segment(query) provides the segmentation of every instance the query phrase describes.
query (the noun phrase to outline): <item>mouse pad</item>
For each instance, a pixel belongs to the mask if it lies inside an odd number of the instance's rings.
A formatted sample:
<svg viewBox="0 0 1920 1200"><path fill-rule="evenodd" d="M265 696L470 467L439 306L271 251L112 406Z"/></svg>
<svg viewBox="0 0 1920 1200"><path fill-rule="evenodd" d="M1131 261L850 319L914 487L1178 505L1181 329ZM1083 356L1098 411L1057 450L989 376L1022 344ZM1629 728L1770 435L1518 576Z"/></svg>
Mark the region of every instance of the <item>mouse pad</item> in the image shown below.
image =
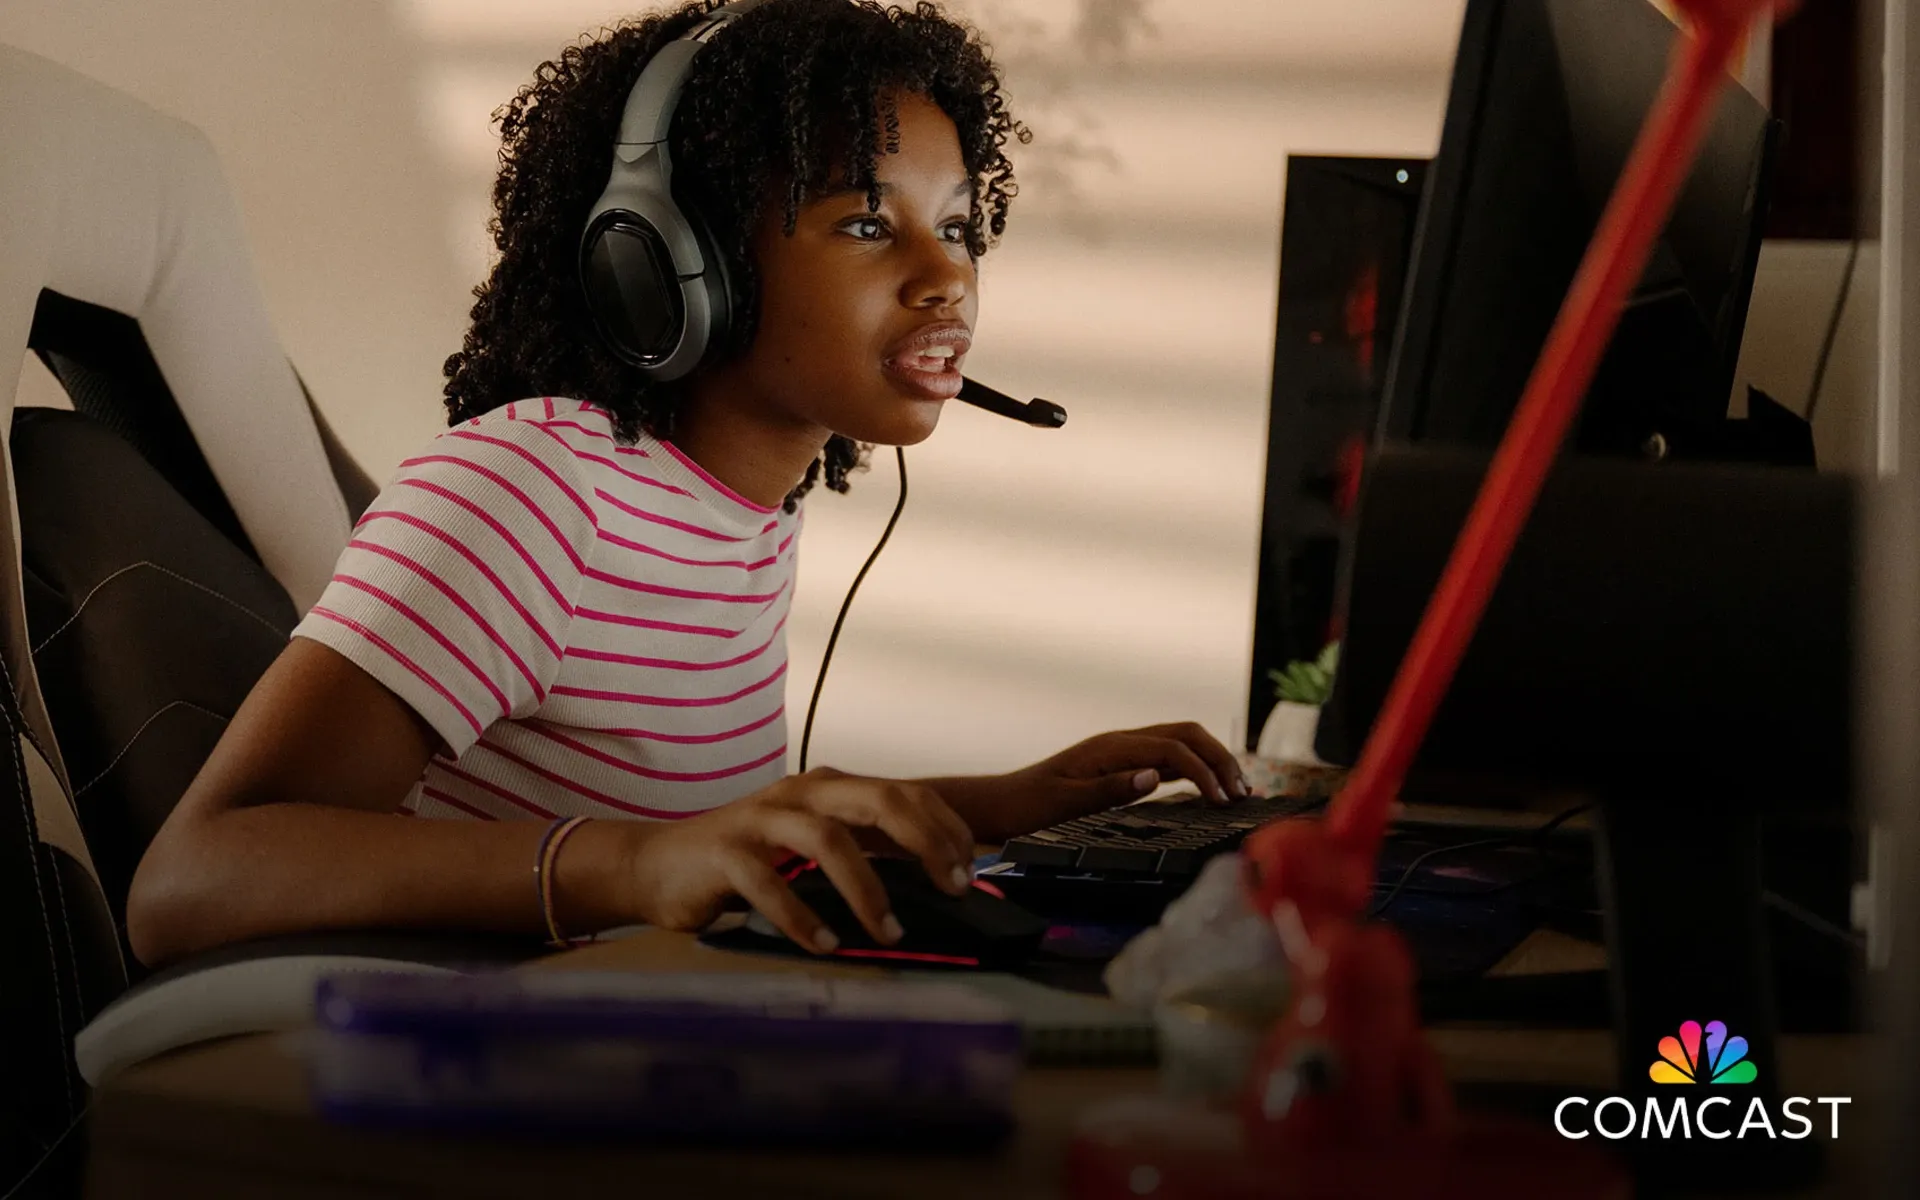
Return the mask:
<svg viewBox="0 0 1920 1200"><path fill-rule="evenodd" d="M1457 835L1443 839L1404 834L1388 838L1381 848L1373 904L1394 896L1381 917L1406 936L1424 984L1476 980L1556 911L1577 905L1571 892L1590 889L1591 862L1575 863L1535 845L1511 842L1487 846L1466 846ZM1068 990L1103 994L1102 970L1149 922L1057 917L1049 923L1036 951L1019 963L1006 963L1000 968ZM720 949L792 957L816 958L754 914L742 923L704 933L699 940ZM905 970L948 971L981 969L981 964L958 955L865 952L858 958L835 956L841 961ZM1571 886L1577 876L1586 886Z"/></svg>
<svg viewBox="0 0 1920 1200"><path fill-rule="evenodd" d="M976 959L963 956L888 950L861 950L830 955L818 955L800 946L767 924L755 913L740 924L704 932L697 939L703 944L725 950L884 968L941 971L981 969L982 964Z"/></svg>
<svg viewBox="0 0 1920 1200"><path fill-rule="evenodd" d="M1102 976L1106 963L1140 930L1141 926L1093 924L1083 926L1051 925L1036 952L1023 962L1006 966L1007 973L1063 990L1101 996L1107 992ZM700 934L699 942L718 949L791 958L821 959L755 918ZM898 958L856 960L834 955L826 960L903 971L977 972L983 969L978 963L935 956L904 955Z"/></svg>
<svg viewBox="0 0 1920 1200"><path fill-rule="evenodd" d="M1382 845L1371 906L1388 905L1377 917L1394 926L1407 940L1423 981L1463 981L1481 976L1556 912L1592 908L1598 901L1591 895L1591 863L1582 856L1521 841L1481 845L1403 835L1391 837Z"/></svg>

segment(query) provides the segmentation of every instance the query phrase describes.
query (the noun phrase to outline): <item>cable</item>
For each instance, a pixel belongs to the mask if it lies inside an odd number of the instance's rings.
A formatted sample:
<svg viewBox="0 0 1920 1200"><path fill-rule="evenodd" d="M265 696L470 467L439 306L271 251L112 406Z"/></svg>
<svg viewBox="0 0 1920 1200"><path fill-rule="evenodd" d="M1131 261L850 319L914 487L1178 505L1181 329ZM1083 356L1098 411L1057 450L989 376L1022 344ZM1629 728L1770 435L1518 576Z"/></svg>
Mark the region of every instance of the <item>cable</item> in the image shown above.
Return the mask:
<svg viewBox="0 0 1920 1200"><path fill-rule="evenodd" d="M1816 364L1803 414L1804 419L1811 424L1820 397L1823 381L1845 307L1861 245L1861 237L1856 233L1851 243L1836 298L1829 318Z"/></svg>
<svg viewBox="0 0 1920 1200"><path fill-rule="evenodd" d="M1480 840L1435 848L1416 857L1406 868L1386 896L1368 912L1369 918L1378 917L1397 899L1414 873L1425 861L1439 854L1508 845L1513 839L1508 837Z"/></svg>
<svg viewBox="0 0 1920 1200"><path fill-rule="evenodd" d="M891 515L876 545L856 575L837 615L824 651L808 707L798 765L800 774L807 770L811 734L816 710L834 647L857 590L884 547L904 509L908 490L903 448L895 446L899 484L897 500Z"/></svg>
<svg viewBox="0 0 1920 1200"><path fill-rule="evenodd" d="M1769 890L1762 892L1762 902L1820 934L1840 941L1853 948L1864 949L1868 939L1858 932L1845 929L1780 894Z"/></svg>
<svg viewBox="0 0 1920 1200"><path fill-rule="evenodd" d="M1566 809L1529 833L1482 839L1435 848L1417 856L1404 870L1389 892L1368 913L1369 918L1379 917L1404 891L1421 889L1409 889L1408 884L1418 869L1427 861L1442 854L1507 845L1522 841L1537 841L1574 816L1593 807L1590 802ZM1844 928L1774 891L1766 890L1761 893L1762 903L1818 933L1856 949L1865 948L1865 935ZM1480 895L1503 889L1507 884L1486 891L1462 893L1450 890L1437 893L1451 896Z"/></svg>
<svg viewBox="0 0 1920 1200"><path fill-rule="evenodd" d="M23 1193L25 1189L56 1155L74 1132L81 1127L91 1109L85 1108L69 1122L66 1127L46 1148L42 1154L19 1179L0 1196L0 1200L12 1200Z"/></svg>
<svg viewBox="0 0 1920 1200"><path fill-rule="evenodd" d="M1397 899L1420 866L1428 860L1440 854L1505 845L1526 841L1538 841L1571 818L1592 808L1590 801L1567 808L1531 831L1439 847L1430 850L1416 857L1406 868L1387 894L1367 914L1369 918L1379 917Z"/></svg>

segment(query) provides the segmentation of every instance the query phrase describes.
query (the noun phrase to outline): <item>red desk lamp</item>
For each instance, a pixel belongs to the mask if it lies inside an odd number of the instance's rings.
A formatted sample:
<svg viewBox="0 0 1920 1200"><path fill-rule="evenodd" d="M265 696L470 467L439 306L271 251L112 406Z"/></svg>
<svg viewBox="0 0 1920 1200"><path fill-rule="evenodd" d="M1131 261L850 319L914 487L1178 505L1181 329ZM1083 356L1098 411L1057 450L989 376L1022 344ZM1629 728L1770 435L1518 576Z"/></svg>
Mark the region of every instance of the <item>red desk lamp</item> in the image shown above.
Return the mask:
<svg viewBox="0 0 1920 1200"><path fill-rule="evenodd" d="M1242 1099L1242 1138L1230 1154L1150 1122L1087 1131L1074 1146L1071 1176L1076 1194L1227 1198L1503 1196L1608 1197L1627 1195L1627 1177L1614 1161L1528 1125L1471 1119L1456 1113L1439 1062L1418 1027L1412 958L1399 935L1385 925L1361 923L1391 805L1482 614L1695 156L1729 65L1755 19L1791 9L1798 0L1672 0L1688 26L1476 500L1349 781L1321 819L1286 819L1254 832L1243 848L1257 909L1272 915L1290 962L1294 989L1288 1013L1264 1042Z"/></svg>

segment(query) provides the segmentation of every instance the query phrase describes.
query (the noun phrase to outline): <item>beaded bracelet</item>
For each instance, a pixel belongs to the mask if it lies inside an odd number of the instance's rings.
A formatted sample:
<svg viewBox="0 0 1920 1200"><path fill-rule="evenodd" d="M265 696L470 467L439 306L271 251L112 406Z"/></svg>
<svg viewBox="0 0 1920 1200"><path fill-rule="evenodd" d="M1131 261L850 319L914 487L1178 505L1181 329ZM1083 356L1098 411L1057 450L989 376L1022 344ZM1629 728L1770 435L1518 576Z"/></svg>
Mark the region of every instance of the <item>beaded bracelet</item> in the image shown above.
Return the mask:
<svg viewBox="0 0 1920 1200"><path fill-rule="evenodd" d="M536 893L549 937L549 945L555 948L571 948L576 942L561 935L554 910L553 885L554 867L561 847L566 838L588 821L587 816L555 819L547 828L541 839L534 868Z"/></svg>

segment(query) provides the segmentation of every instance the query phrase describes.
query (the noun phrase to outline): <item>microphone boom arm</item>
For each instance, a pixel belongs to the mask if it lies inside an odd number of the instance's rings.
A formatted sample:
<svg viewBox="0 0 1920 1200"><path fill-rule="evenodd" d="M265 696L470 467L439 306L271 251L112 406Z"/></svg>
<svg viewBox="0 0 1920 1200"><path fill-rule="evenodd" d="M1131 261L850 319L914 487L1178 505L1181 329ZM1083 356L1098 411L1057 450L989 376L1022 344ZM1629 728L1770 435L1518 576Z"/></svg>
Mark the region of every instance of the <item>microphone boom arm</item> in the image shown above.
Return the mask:
<svg viewBox="0 0 1920 1200"><path fill-rule="evenodd" d="M1038 427L1057 428L1065 424L1068 414L1061 406L1042 399L1035 399L1024 403L968 378L963 378L963 383L957 399L990 412Z"/></svg>

